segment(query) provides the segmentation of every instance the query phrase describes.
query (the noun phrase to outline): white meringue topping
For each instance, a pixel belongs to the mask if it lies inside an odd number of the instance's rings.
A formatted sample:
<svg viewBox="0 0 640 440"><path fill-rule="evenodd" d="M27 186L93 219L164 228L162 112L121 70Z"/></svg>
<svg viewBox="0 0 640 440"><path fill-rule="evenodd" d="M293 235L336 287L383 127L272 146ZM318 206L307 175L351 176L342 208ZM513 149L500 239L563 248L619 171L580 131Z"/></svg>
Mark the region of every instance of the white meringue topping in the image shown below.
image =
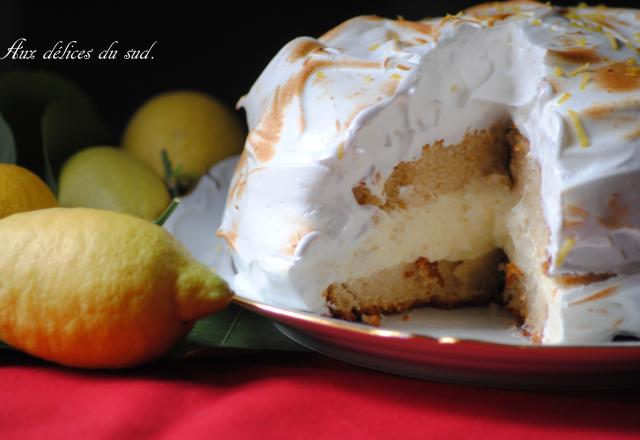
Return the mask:
<svg viewBox="0 0 640 440"><path fill-rule="evenodd" d="M557 8L534 2L522 1L474 7L459 15L416 22L357 16L317 39L305 37L294 39L277 54L239 104L245 108L251 131L233 180L220 232L231 246L237 271L232 287L275 304L322 313L326 312L322 291L332 282L384 268L390 263L383 256L373 255L365 261L354 259L353 249L373 236L377 207L357 204L351 189L362 181L381 198L384 182L398 163L418 159L424 145L442 140L446 146L456 144L470 131L486 128L500 119L511 118L530 144L531 153L541 166L543 211L551 237L547 247L549 275L610 273L618 275L606 281L577 287L553 286L544 343L597 342L609 339L618 332L640 336L640 189L640 64L638 57L640 10L601 8Z"/></svg>

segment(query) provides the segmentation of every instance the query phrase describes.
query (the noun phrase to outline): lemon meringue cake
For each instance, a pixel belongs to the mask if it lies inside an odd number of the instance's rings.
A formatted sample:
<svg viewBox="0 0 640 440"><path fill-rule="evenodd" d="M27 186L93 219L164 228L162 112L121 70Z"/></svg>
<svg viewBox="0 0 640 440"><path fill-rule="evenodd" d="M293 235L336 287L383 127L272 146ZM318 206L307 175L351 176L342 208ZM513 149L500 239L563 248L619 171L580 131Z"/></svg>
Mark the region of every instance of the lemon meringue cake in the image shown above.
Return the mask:
<svg viewBox="0 0 640 440"><path fill-rule="evenodd" d="M401 312L419 305L451 307L499 299L517 316L532 339L544 343L588 343L611 340L615 335L640 335L640 52L640 11L599 7L561 8L530 1L481 4L457 15L414 22L367 16L352 18L317 39L304 37L291 41L273 59L240 104L246 110L250 132L232 182L219 235L226 238L237 272L231 286L239 292L252 292L270 303L376 324L381 314Z"/></svg>

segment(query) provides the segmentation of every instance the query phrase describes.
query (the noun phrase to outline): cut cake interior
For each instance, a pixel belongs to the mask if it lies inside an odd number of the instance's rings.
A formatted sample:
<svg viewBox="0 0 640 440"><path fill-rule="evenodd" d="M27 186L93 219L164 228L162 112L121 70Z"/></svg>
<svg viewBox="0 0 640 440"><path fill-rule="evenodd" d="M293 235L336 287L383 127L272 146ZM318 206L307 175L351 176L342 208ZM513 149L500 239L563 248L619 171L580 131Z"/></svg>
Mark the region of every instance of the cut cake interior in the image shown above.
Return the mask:
<svg viewBox="0 0 640 440"><path fill-rule="evenodd" d="M450 308L465 305L479 305L494 300L504 303L534 336L539 332L545 318L545 287L544 263L547 234L540 201L540 172L538 164L528 153L528 142L509 121L501 121L486 129L468 133L460 143L455 145L425 145L421 157L414 161L397 164L384 186L384 204L363 183L352 189L358 204L376 205L382 212L378 227L387 242L373 243L357 251L364 253L394 251L392 244L398 244L397 249L406 249L408 242L426 243L424 254L376 272L366 277L333 283L323 292L333 315L346 319L377 323L381 314L398 313L420 305Z"/></svg>

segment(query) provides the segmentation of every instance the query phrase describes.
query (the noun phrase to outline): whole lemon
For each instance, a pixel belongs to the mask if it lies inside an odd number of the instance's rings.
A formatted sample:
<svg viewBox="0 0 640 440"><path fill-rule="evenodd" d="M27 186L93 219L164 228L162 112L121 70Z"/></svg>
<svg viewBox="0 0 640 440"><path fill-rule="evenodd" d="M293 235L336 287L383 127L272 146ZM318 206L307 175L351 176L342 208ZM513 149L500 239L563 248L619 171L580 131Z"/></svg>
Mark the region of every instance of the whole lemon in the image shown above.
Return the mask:
<svg viewBox="0 0 640 440"><path fill-rule="evenodd" d="M234 114L224 105L210 96L197 92L175 91L162 94L151 99L138 109L129 122L124 134L122 145L125 150L149 164L160 177L167 178L162 156L163 149L167 154L175 177L181 186L189 187L215 163L241 151L244 140L244 133Z"/></svg>
<svg viewBox="0 0 640 440"><path fill-rule="evenodd" d="M37 176L30 171L22 167L16 165L0 163L0 218L6 217L15 213L48 208L57 206L56 198L47 185Z"/></svg>
<svg viewBox="0 0 640 440"><path fill-rule="evenodd" d="M68 366L90 368L113 368L131 366L150 360L162 354L178 339L188 333L197 319L225 307L230 302L231 294L225 282L196 260L164 229L142 219L119 213L83 208L53 208L14 215L0 220L0 339L12 346L38 357Z"/></svg>
<svg viewBox="0 0 640 440"><path fill-rule="evenodd" d="M71 157L62 168L59 181L59 204L65 207L85 207L108 210L126 213L149 220L157 218L170 202L170 196L164 182L145 164L134 157L119 149L111 147L93 147L82 150Z"/></svg>

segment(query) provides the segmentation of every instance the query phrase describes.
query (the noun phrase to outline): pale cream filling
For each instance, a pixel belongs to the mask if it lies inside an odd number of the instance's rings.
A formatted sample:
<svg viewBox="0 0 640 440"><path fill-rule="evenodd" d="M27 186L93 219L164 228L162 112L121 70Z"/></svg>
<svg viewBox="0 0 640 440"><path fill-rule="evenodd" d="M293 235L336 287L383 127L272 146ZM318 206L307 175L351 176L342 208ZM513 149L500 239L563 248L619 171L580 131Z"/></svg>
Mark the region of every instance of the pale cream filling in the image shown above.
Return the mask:
<svg viewBox="0 0 640 440"><path fill-rule="evenodd" d="M441 195L426 203L404 209L393 210L389 212L379 211L376 215L378 219L373 231L367 236L362 245L354 250L349 264L344 268L350 279L357 279L398 264L400 262L411 262L423 256L431 261L461 261L480 257L496 248L502 248L509 238L506 223L507 214L513 206L513 196L510 191L508 176L495 174L471 182L461 189L453 192ZM411 187L403 189L403 199L411 201Z"/></svg>

